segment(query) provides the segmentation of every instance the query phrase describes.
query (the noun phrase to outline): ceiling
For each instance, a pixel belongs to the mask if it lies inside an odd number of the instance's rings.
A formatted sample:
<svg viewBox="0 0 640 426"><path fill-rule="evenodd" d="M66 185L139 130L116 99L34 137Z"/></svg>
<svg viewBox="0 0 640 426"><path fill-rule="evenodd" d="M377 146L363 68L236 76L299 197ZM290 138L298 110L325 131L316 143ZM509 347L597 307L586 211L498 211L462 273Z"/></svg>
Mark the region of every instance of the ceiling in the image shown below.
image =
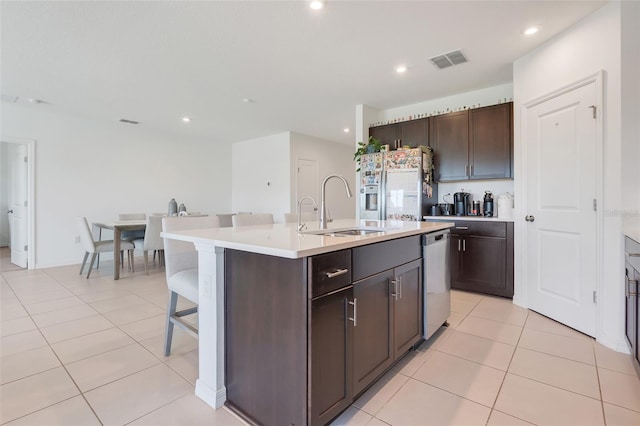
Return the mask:
<svg viewBox="0 0 640 426"><path fill-rule="evenodd" d="M227 143L290 131L352 145L355 137L342 129L355 127L355 106L362 103L378 109L387 109L505 83L512 81L512 62L603 5L604 1L353 1L328 0L323 11L312 11L305 0L275 1L84 1L70 2L1 1L1 88L4 99L15 97L28 108L41 108L117 122L122 118L140 122L140 127L198 138L215 143ZM470 62L439 71L427 58L461 49ZM523 36L523 29L534 24L542 27L537 35ZM393 69L402 63L409 69L400 76ZM45 103L24 103L27 98L42 99ZM188 124L180 119L186 115L193 120Z"/></svg>

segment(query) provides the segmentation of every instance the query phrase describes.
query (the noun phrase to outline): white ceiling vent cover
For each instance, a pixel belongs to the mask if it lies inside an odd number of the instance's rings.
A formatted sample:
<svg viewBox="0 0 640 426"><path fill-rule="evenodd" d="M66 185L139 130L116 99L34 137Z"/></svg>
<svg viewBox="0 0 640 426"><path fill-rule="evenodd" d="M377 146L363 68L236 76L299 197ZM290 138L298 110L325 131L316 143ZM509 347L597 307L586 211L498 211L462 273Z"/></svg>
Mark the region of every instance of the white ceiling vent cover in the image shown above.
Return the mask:
<svg viewBox="0 0 640 426"><path fill-rule="evenodd" d="M467 58L464 55L460 50L456 50L445 54L433 57L429 59L437 68L442 69L452 66L468 62Z"/></svg>

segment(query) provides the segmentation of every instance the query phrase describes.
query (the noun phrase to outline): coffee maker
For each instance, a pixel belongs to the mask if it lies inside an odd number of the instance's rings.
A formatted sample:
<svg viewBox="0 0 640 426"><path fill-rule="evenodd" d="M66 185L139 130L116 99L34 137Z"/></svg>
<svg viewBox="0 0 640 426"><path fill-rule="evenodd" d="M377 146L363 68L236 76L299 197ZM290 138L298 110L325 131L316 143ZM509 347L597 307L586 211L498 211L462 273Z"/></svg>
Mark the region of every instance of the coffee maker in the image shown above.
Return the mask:
<svg viewBox="0 0 640 426"><path fill-rule="evenodd" d="M492 192L487 190L485 193L483 203L483 208L484 216L488 217L492 217L494 212L494 201L493 197Z"/></svg>
<svg viewBox="0 0 640 426"><path fill-rule="evenodd" d="M470 193L464 192L458 192L454 194L454 214L457 216L465 216L469 214L471 210L472 197Z"/></svg>

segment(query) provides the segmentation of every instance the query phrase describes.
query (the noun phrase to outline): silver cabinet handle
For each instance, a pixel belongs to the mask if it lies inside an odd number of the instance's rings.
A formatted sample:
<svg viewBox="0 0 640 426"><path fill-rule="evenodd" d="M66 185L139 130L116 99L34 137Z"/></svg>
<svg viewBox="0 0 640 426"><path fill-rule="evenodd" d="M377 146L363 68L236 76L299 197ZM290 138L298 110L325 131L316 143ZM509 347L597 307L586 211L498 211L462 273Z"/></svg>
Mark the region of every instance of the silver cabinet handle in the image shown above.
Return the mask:
<svg viewBox="0 0 640 426"><path fill-rule="evenodd" d="M463 250L463 252L466 252L466 240L462 240Z"/></svg>
<svg viewBox="0 0 640 426"><path fill-rule="evenodd" d="M626 256L629 257L640 257L640 253L626 253Z"/></svg>
<svg viewBox="0 0 640 426"><path fill-rule="evenodd" d="M402 299L403 287L402 277L399 277L397 278L399 290L399 299Z"/></svg>
<svg viewBox="0 0 640 426"><path fill-rule="evenodd" d="M393 284L394 288L392 293L391 294L392 298L393 296L395 300L397 300L399 299L398 285L400 283L397 281L400 281L396 278L397 279L392 279L391 282Z"/></svg>
<svg viewBox="0 0 640 426"><path fill-rule="evenodd" d="M462 240L458 239L458 251L461 251L461 241Z"/></svg>
<svg viewBox="0 0 640 426"><path fill-rule="evenodd" d="M468 226L458 226L454 227L454 229L467 230L468 230Z"/></svg>
<svg viewBox="0 0 640 426"><path fill-rule="evenodd" d="M626 279L627 281L626 291L627 295L625 296L629 297L633 297L637 295L637 292L632 292L630 287L638 282L637 280L632 280L627 277Z"/></svg>
<svg viewBox="0 0 640 426"><path fill-rule="evenodd" d="M344 268L346 269L337 269L336 271L332 272L325 272L327 278L331 278L342 275L348 272L348 269Z"/></svg>
<svg viewBox="0 0 640 426"><path fill-rule="evenodd" d="M352 302L350 301L349 300L348 304L353 306L353 317L348 317L348 321L349 320L353 322L353 326L356 327L357 325L357 298L354 298Z"/></svg>

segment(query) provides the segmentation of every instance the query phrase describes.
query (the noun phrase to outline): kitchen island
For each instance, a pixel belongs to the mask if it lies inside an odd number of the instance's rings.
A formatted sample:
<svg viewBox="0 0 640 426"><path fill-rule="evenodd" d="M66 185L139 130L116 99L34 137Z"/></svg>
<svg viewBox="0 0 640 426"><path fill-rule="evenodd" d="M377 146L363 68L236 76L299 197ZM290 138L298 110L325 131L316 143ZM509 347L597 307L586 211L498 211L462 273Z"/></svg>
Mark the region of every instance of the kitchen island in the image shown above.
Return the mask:
<svg viewBox="0 0 640 426"><path fill-rule="evenodd" d="M199 377L196 383L196 395L217 409L225 402L253 424L324 424L349 405L355 396L373 382L421 338L421 235L452 227L453 223L443 223L339 220L331 223L328 230L317 230L317 223L309 224L309 230L298 232L295 224L286 224L182 231L178 233L163 233L163 237L193 242L198 250L199 268Z"/></svg>

